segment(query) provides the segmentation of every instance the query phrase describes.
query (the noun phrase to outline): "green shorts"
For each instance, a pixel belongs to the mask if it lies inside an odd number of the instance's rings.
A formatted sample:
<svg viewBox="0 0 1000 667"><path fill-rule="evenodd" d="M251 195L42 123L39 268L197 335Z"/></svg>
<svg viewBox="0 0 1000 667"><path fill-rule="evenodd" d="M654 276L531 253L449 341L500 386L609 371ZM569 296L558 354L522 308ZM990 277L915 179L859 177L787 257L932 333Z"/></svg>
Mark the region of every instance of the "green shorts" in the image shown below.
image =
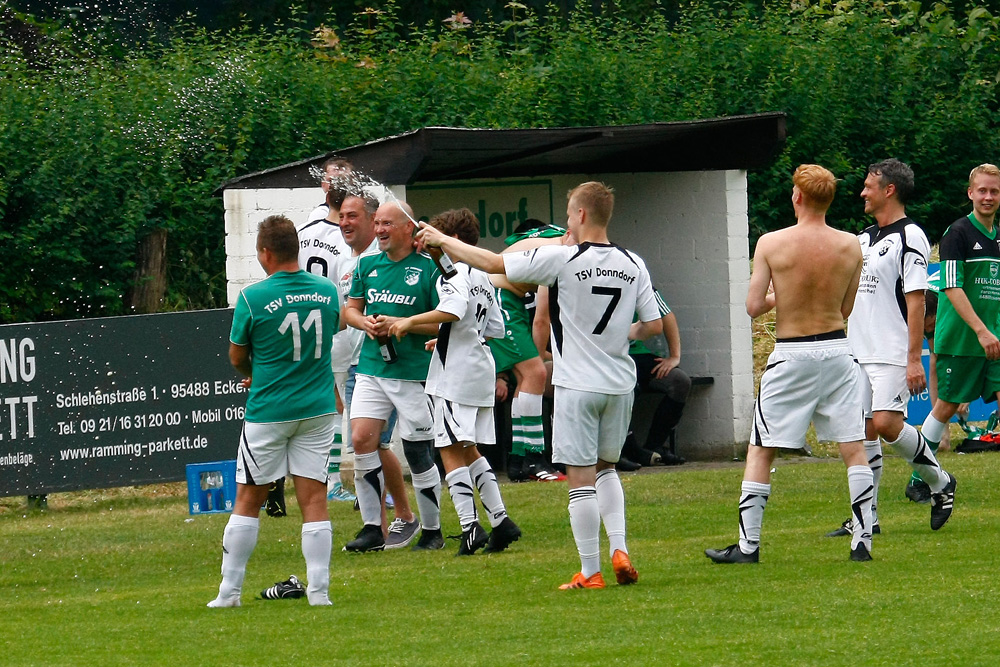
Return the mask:
<svg viewBox="0 0 1000 667"><path fill-rule="evenodd" d="M500 305L503 312L505 329L505 338L489 339L488 344L493 354L497 373L508 370L516 364L540 356L534 344L529 317L522 300L512 293L505 290L500 290Z"/></svg>
<svg viewBox="0 0 1000 667"><path fill-rule="evenodd" d="M959 403L970 402L980 398L989 401L994 399L997 391L1000 391L1000 360L992 361L982 357L941 355L937 356L937 390L939 398L950 403Z"/></svg>

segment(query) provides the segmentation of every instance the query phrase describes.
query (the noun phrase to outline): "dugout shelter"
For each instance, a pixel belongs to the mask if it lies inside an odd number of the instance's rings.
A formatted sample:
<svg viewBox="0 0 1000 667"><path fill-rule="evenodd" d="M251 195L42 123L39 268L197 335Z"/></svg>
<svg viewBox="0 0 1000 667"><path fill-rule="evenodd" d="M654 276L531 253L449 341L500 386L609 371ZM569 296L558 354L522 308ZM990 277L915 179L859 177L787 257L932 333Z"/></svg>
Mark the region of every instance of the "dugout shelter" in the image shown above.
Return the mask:
<svg viewBox="0 0 1000 667"><path fill-rule="evenodd" d="M615 188L617 202L609 231L612 240L642 255L655 284L676 314L682 337L682 368L701 381L694 386L677 433L678 453L690 459L731 459L736 445L747 443L754 395L751 323L744 305L750 277L747 170L766 166L783 147L787 131L784 113L766 113L704 120L621 126L497 130L427 127L235 178L217 188L224 201L229 302L233 304L241 288L265 277L255 258L256 226L265 216L281 213L300 225L324 197L314 174L328 157L343 157L412 205L417 216L425 219L442 210L465 206L475 212L481 223L482 246L499 252L503 239L527 217L565 226L566 191L583 181L600 180Z"/></svg>

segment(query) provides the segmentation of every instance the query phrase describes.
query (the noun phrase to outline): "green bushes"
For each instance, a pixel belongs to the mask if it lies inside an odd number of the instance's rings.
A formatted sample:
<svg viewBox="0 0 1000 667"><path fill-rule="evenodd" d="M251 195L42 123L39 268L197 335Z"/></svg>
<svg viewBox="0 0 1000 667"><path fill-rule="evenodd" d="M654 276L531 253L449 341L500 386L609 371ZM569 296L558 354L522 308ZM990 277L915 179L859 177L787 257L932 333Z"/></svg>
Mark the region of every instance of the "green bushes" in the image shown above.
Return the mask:
<svg viewBox="0 0 1000 667"><path fill-rule="evenodd" d="M656 122L780 110L788 113L789 142L770 168L750 174L752 236L789 223L789 175L797 163L819 161L844 179L831 217L843 227L858 228L865 222L857 197L867 164L892 154L912 164L919 190L909 212L936 238L967 206L963 183L971 166L998 159L997 87L1000 74L996 18L981 9L957 17L941 4L922 14L918 3L800 2L789 7L720 11L708 2L687 7L675 24L657 14L641 17L584 14L539 18L512 2L503 21L467 25L458 20L424 27L399 25L392 8L362 13L347 32L307 31L297 24L266 34L246 29L221 35L178 25L170 42L123 56L70 43L73 34L58 33L40 65L6 42L0 60L0 262L0 322L122 314L137 273L137 248L154 228L167 231L168 285L162 309L225 306L223 209L211 191L233 176L426 125L528 127Z"/></svg>

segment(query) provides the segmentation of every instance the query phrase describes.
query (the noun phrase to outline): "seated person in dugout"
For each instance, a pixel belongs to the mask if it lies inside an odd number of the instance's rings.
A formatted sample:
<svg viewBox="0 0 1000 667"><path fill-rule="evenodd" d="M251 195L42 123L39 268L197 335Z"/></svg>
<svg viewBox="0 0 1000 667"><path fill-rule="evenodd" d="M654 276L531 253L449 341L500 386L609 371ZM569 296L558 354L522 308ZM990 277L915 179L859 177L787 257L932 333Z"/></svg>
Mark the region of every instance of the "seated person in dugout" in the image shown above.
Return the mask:
<svg viewBox="0 0 1000 667"><path fill-rule="evenodd" d="M642 341L631 341L629 353L636 365L637 381L636 394L657 392L662 396L651 419L648 433L644 445L640 447L631 423L617 467L623 471L636 470L642 466L659 465L679 465L685 463L685 459L677 455L667 441L680 420L691 386L691 379L679 366L681 354L681 341L676 317L658 291L654 288L663 326L663 334L666 341L666 356L658 356Z"/></svg>

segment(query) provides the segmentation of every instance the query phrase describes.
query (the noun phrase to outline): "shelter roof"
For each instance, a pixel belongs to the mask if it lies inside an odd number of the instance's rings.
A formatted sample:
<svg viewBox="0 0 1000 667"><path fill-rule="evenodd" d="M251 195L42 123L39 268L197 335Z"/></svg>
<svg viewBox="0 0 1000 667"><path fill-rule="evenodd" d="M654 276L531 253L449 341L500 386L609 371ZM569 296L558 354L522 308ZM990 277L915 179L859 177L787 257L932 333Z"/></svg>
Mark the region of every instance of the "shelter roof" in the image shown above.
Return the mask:
<svg viewBox="0 0 1000 667"><path fill-rule="evenodd" d="M227 189L288 188L314 187L316 183L311 167L319 168L328 157L346 157L360 171L387 185L404 185L423 182L568 174L661 172L763 168L783 147L786 137L786 114L776 112L701 120L616 126L516 129L473 129L442 127L426 127L234 178L220 185L215 194Z"/></svg>

